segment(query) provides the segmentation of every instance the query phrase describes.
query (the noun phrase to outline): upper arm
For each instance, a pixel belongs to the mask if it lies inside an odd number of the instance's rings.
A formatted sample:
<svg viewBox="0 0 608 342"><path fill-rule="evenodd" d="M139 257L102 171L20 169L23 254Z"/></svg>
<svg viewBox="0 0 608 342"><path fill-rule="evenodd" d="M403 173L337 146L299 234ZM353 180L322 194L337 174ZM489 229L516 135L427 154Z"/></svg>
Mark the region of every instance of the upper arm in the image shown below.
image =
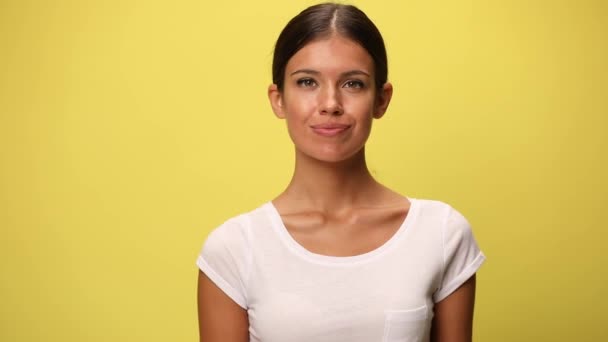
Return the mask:
<svg viewBox="0 0 608 342"><path fill-rule="evenodd" d="M249 341L247 311L240 306L229 297L208 278L203 272L199 271L198 282L198 313L200 342L244 342Z"/></svg>
<svg viewBox="0 0 608 342"><path fill-rule="evenodd" d="M431 329L431 341L436 342L468 342L472 341L473 318L476 280L475 274L473 275L456 290L441 301L435 304L434 311L434 316Z"/></svg>

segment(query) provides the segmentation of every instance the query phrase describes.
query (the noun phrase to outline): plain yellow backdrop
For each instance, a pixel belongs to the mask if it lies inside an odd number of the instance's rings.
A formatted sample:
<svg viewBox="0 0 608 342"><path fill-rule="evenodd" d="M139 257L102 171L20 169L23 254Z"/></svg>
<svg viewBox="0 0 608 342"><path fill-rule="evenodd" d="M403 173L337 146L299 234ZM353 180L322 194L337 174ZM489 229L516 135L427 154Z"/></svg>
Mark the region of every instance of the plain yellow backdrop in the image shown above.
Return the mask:
<svg viewBox="0 0 608 342"><path fill-rule="evenodd" d="M293 157L284 123L273 116L266 98L274 40L288 19L313 2L303 1L10 1L0 1L0 341L194 341L197 337L195 294L195 258L208 232L229 217L257 206L279 193L290 179ZM354 1L376 22L386 39L390 62L389 77L396 89L388 115L376 122L368 147L369 165L378 179L407 196L438 199L451 203L469 219L488 260L479 273L475 328L476 341L608 341L606 314L608 187L608 7L606 1L360 1Z"/></svg>

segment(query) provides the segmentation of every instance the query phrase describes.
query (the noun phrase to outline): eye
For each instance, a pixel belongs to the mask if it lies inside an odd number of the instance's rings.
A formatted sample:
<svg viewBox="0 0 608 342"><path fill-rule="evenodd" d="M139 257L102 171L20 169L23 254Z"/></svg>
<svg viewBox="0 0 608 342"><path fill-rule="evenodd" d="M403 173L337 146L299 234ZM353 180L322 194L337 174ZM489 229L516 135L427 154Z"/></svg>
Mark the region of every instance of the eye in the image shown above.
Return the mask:
<svg viewBox="0 0 608 342"><path fill-rule="evenodd" d="M316 86L316 82L314 79L310 78L303 78L297 80L297 84L301 87L305 87L305 88L309 87L313 87Z"/></svg>
<svg viewBox="0 0 608 342"><path fill-rule="evenodd" d="M358 80L350 80L344 83L344 88L364 89L365 85L362 81Z"/></svg>

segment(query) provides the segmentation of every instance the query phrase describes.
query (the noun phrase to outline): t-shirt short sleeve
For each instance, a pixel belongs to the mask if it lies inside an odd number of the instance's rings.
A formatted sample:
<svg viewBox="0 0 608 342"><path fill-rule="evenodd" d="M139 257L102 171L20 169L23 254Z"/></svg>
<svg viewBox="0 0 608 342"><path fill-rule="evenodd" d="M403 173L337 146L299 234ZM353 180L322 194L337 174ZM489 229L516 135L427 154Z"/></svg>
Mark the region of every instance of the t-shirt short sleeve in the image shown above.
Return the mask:
<svg viewBox="0 0 608 342"><path fill-rule="evenodd" d="M226 222L211 232L207 238L197 259L197 265L202 272L217 286L228 296L241 307L246 309L247 305L246 284L250 266L251 256L249 242L246 225L235 218Z"/></svg>
<svg viewBox="0 0 608 342"><path fill-rule="evenodd" d="M443 268L440 286L434 294L433 298L435 302L439 302L457 289L472 276L474 275L485 260L485 256L480 250L478 245L474 237L469 223L463 215L451 207L450 207L444 224L442 233L443 241Z"/></svg>

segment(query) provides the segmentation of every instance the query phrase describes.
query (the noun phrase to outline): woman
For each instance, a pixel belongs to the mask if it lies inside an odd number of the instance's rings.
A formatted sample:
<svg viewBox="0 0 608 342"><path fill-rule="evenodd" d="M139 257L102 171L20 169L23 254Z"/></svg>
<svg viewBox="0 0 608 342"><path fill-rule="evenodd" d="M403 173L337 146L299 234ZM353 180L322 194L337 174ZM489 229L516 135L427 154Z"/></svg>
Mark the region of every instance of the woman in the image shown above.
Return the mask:
<svg viewBox="0 0 608 342"><path fill-rule="evenodd" d="M295 147L295 166L292 179L285 191L273 200L252 211L228 220L210 234L197 261L199 268L198 304L201 341L277 341L281 342L312 341L471 341L475 286L475 273L484 260L465 218L446 203L405 197L383 186L372 177L366 165L365 146L373 121L383 116L391 100L392 86L387 81L387 58L381 34L364 13L352 6L328 3L310 7L291 20L281 33L276 44L273 65L273 83L267 91L275 116L285 120Z"/></svg>

